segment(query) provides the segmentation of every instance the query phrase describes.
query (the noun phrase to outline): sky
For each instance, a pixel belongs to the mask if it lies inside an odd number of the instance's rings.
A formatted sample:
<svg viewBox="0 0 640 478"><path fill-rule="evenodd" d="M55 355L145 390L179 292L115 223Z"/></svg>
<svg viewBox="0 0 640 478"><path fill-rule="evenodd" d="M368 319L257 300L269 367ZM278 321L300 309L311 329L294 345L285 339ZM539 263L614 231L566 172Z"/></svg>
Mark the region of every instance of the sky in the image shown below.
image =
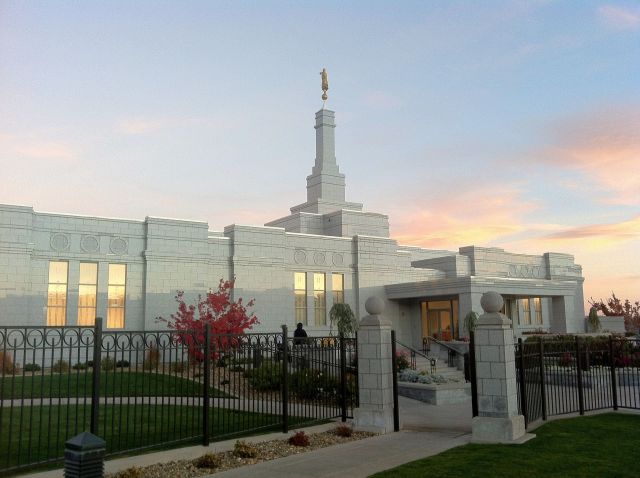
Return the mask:
<svg viewBox="0 0 640 478"><path fill-rule="evenodd" d="M490 246L523 253L566 252L583 266L585 299L617 296L640 300L640 1L363 1L227 2L205 1L0 1L0 203L33 206L35 210L144 220L146 215L201 220L217 231L230 224L261 224L289 214L289 207L306 201L306 181L315 159L314 113L322 107L319 73L324 66L330 75L327 107L336 111L336 158L347 180L347 200L364 203L365 210L389 214L391 236L403 244L453 250L466 245Z"/></svg>

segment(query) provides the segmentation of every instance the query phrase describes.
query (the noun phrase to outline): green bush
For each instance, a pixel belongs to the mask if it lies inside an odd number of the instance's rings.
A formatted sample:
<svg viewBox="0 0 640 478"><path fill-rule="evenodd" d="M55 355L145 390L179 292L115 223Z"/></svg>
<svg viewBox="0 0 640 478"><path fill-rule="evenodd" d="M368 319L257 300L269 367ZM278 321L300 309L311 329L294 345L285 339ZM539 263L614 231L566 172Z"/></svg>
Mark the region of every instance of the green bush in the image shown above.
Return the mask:
<svg viewBox="0 0 640 478"><path fill-rule="evenodd" d="M81 362L74 364L72 367L73 370L84 370L88 368L88 365L85 363L79 363Z"/></svg>
<svg viewBox="0 0 640 478"><path fill-rule="evenodd" d="M310 399L325 395L336 395L340 388L339 380L319 370L306 369L297 372L290 375L290 390L302 399Z"/></svg>
<svg viewBox="0 0 640 478"><path fill-rule="evenodd" d="M111 357L106 357L102 358L101 363L101 369L104 371L113 371L115 368L115 360Z"/></svg>
<svg viewBox="0 0 640 478"><path fill-rule="evenodd" d="M69 372L70 367L68 362L64 360L60 359L52 366L52 372L59 373L65 373Z"/></svg>
<svg viewBox="0 0 640 478"><path fill-rule="evenodd" d="M25 364L24 369L25 372L37 372L41 370L41 366L35 363L27 363L29 364Z"/></svg>
<svg viewBox="0 0 640 478"><path fill-rule="evenodd" d="M130 362L126 360L118 360L115 365L119 368L126 368L130 367Z"/></svg>
<svg viewBox="0 0 640 478"><path fill-rule="evenodd" d="M259 367L250 371L245 371L245 377L247 377L250 384L254 389L266 391L269 390L279 390L282 382L282 367L280 363L265 362Z"/></svg>

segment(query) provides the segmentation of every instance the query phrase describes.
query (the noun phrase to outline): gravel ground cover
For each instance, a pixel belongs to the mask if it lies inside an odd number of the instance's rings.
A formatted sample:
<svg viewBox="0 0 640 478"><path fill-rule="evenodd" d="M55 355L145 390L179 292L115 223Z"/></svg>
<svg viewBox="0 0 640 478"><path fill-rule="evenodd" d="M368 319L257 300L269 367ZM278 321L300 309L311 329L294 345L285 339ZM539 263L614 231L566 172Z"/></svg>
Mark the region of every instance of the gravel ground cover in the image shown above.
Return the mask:
<svg viewBox="0 0 640 478"><path fill-rule="evenodd" d="M289 444L288 439L281 439L258 443L248 443L248 447L255 450L256 456L244 458L235 455L233 450L219 453L212 453L209 461L216 463L214 467L199 467L195 465L198 460L182 460L159 464L147 467L135 467L113 474L107 475L107 478L156 478L165 477L186 478L200 476L235 468L306 452L330 446L371 437L374 433L355 432L349 437L344 437L337 435L335 430L325 432L309 434L309 445L305 447L297 446Z"/></svg>

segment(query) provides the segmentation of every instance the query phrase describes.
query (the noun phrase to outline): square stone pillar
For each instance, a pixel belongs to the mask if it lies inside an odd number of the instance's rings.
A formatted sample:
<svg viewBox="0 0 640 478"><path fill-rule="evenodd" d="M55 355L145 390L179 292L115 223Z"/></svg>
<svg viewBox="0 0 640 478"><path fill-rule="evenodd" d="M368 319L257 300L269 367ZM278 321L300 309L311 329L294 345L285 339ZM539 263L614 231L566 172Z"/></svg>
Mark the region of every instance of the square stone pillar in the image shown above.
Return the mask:
<svg viewBox="0 0 640 478"><path fill-rule="evenodd" d="M514 338L510 320L499 312L503 304L503 298L495 292L488 292L483 295L481 305L485 312L479 319L474 333L476 373L478 404L478 416L472 420L472 442L505 443L522 443L535 435L526 434L524 417L518 414L518 408Z"/></svg>
<svg viewBox="0 0 640 478"><path fill-rule="evenodd" d="M359 324L358 337L358 370L359 406L354 412L355 429L362 431L369 431L379 433L388 433L394 431L393 409L393 379L391 345L391 322L387 320L381 315L384 308L384 302L376 297L371 297L366 301L365 308L370 315L363 318Z"/></svg>

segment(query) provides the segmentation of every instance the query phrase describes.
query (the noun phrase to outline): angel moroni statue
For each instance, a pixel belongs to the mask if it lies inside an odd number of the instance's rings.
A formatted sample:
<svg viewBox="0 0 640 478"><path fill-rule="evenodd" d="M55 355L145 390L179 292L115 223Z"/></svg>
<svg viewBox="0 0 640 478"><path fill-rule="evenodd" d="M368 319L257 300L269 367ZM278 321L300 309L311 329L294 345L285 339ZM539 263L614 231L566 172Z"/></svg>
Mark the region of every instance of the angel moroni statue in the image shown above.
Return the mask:
<svg viewBox="0 0 640 478"><path fill-rule="evenodd" d="M328 87L329 89L328 82L328 77L327 72L325 68L323 68L322 72L320 72L322 83L322 87L323 93L322 98L325 102L328 98L327 93Z"/></svg>

